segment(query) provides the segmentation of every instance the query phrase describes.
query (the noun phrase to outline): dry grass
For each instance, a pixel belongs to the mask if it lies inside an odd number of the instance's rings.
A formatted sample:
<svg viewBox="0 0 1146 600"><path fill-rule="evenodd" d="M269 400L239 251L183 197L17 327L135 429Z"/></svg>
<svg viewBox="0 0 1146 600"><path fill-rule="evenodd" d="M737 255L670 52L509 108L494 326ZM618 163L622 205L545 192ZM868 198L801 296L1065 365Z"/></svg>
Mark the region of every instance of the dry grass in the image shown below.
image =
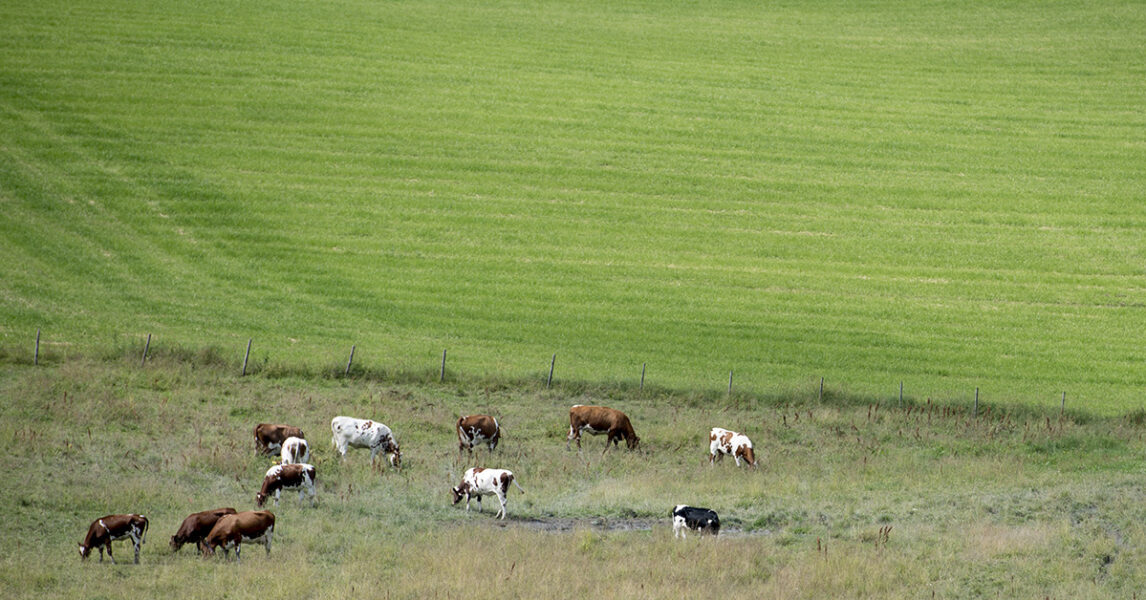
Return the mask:
<svg viewBox="0 0 1146 600"><path fill-rule="evenodd" d="M715 588L730 598L867 598L1126 597L1146 578L1141 479L1142 425L1131 419L1064 418L993 410L977 418L948 406L888 407L737 398L700 405L688 396L595 395L486 385L419 386L360 380L234 378L212 367L138 366L71 361L54 367L4 366L0 375L0 443L10 466L11 482L0 494L7 516L0 532L11 550L0 558L0 576L13 598L159 596L245 598L273 594L335 597L447 598L473 596L477 582L497 585L499 597L698 597ZM319 470L319 504L314 510L288 494L277 509L279 529L270 561L259 548L248 549L242 567L169 552L165 540L189 512L222 505L251 509L255 488L269 460L253 455L250 431L253 423L274 420L298 424L308 433ZM481 451L473 463L512 468L527 493L511 490L508 521L450 506L447 491L469 461L459 463L451 426L457 414L491 411L506 425L506 439L492 457ZM141 566L80 564L73 547L93 517L128 510L149 515L151 530ZM379 418L396 430L407 458L405 470L372 472L362 451L339 463L326 443L326 424L335 413ZM600 454L603 438L588 438L582 455L564 450L566 406L588 399L621 407L631 415L644 444L640 451ZM715 423L737 428L753 437L762 460L759 471L707 465L703 433ZM677 502L707 506L718 510L726 528L720 539L673 540L667 514Z"/></svg>

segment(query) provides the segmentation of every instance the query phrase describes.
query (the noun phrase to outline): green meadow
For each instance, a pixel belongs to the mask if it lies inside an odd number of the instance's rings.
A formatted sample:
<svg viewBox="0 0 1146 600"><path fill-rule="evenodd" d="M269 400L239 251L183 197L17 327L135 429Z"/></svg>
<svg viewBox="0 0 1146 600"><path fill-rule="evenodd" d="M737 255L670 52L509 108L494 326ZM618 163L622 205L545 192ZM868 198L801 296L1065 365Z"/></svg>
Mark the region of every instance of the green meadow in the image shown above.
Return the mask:
<svg viewBox="0 0 1146 600"><path fill-rule="evenodd" d="M0 492L0 581L11 598L470 597L483 581L500 597L773 598L1138 598L1146 581L1143 466L1146 381L1146 62L1142 61L1146 6L1139 2L660 1L560 2L6 0L0 4L0 445L10 469ZM187 513L225 505L248 510L270 459L254 455L250 431L257 422L289 422L306 430L320 476L317 508L283 497L272 556L248 547L241 566L169 552L165 543ZM141 511L152 520L141 566L81 563L74 547L95 517ZM326 441L330 418L340 414L386 421L403 445L404 469L372 471L362 450L339 462ZM614 405L632 416L643 447L601 455L603 438L590 438L583 453L565 451L568 406L574 403ZM527 493L511 489L507 521L449 505L449 489L469 464L512 468ZM506 431L497 453L459 460L452 425L460 414L496 414ZM707 463L706 431L715 425L748 433L762 458L758 471ZM673 540L667 512L679 502L716 508L726 527L720 539Z"/></svg>
<svg viewBox="0 0 1146 600"><path fill-rule="evenodd" d="M826 386L875 399L899 395L970 403L977 387L991 402L1073 407L1111 416L1142 408L1146 232L1144 197L1146 71L1141 55L1146 12L1138 2L637 2L97 1L14 0L0 4L0 344L8 361L30 362L38 329L43 361L144 347L211 348L238 362L252 339L252 369L345 365L351 346L364 368L433 373L446 350L449 372L460 377L545 378L554 353L558 380L636 384L644 365L648 382L677 389L726 389L777 394Z"/></svg>

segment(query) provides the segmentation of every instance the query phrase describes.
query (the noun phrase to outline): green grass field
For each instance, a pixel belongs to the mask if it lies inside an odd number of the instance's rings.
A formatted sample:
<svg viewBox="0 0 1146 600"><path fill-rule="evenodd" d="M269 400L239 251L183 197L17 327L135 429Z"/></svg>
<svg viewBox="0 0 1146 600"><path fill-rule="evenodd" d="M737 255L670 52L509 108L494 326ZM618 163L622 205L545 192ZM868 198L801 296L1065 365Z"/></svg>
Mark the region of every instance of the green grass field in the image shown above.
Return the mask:
<svg viewBox="0 0 1146 600"><path fill-rule="evenodd" d="M0 571L6 599L172 597L186 598L452 598L473 596L476 585L501 598L701 598L719 591L722 598L1134 598L1146 583L1143 414L1103 418L987 406L975 417L965 407L934 403L869 405L792 396L779 401L743 396L706 398L674 393L648 395L465 383L405 385L352 378L240 376L213 361L158 358L143 369L130 356L120 361L71 360L53 366L0 365L0 449L6 457ZM223 505L249 511L270 459L255 455L251 431L255 422L291 422L306 431L318 473L318 501L314 509L289 492L276 508L277 528L270 558L257 545L244 550L242 565L198 558L189 547L174 555L166 544L186 514ZM151 522L140 565L81 563L75 547L94 518L121 512L143 512ZM329 445L329 419L339 413L377 419L391 426L402 445L404 469L372 473L366 450L352 450L342 463ZM626 410L642 440L640 450L602 453L603 438L587 436L582 455L564 450L569 404L599 401ZM526 493L511 489L507 520L495 523L488 499L483 515L450 505L449 489L472 463L512 469ZM453 424L458 415L486 411L499 417L505 437L493 456L479 450L473 462L459 463ZM711 468L707 462L707 430L717 424L749 434L760 456L760 470L737 469L729 459ZM673 540L668 512L678 502L709 507L719 512L725 529L718 539ZM130 563L130 545L117 541L116 555Z"/></svg>
<svg viewBox="0 0 1146 600"><path fill-rule="evenodd" d="M1109 415L1142 408L1146 230L1143 191L1146 70L1140 58L1146 10L1137 2L790 2L324 2L76 2L14 0L0 5L0 339L8 360L28 361L40 328L45 360L142 346L148 332L168 347L214 347L238 362L250 338L258 364L336 365L356 346L363 366L431 372L447 349L452 372L466 376L543 377L555 352L558 379L634 383L646 363L649 382L681 389L720 390L733 370L738 389L772 394L813 387L822 378L843 392L881 398L898 394L966 402L978 387L991 401L1056 406L1065 391L1071 406Z"/></svg>

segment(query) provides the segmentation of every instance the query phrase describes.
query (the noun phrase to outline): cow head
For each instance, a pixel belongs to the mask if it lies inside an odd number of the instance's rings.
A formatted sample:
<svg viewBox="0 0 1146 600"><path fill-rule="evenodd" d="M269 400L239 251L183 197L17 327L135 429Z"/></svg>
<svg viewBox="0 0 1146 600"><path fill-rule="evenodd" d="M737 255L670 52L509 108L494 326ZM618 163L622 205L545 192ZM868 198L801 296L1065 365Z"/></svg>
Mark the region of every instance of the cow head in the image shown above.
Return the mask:
<svg viewBox="0 0 1146 600"><path fill-rule="evenodd" d="M742 447L742 456L752 467L757 468L757 461L752 447Z"/></svg>
<svg viewBox="0 0 1146 600"><path fill-rule="evenodd" d="M452 504L456 505L466 496L469 489L469 484L464 482L461 484L451 489L453 500Z"/></svg>
<svg viewBox="0 0 1146 600"><path fill-rule="evenodd" d="M78 544L78 550L82 560L86 560L89 556L91 552L91 547L85 546L82 542Z"/></svg>
<svg viewBox="0 0 1146 600"><path fill-rule="evenodd" d="M635 433L631 435L626 435L626 439L627 447L631 450L637 449L640 439Z"/></svg>
<svg viewBox="0 0 1146 600"><path fill-rule="evenodd" d="M391 438L386 444L384 451L389 454L389 461L391 465L396 468L400 468L401 464L401 452L398 443Z"/></svg>
<svg viewBox="0 0 1146 600"><path fill-rule="evenodd" d="M269 497L268 495L262 492L258 492L256 495L256 507L261 508L265 506L266 501Z"/></svg>
<svg viewBox="0 0 1146 600"><path fill-rule="evenodd" d="M184 543L185 541L178 534L172 536L170 540L170 546L173 552L178 552Z"/></svg>

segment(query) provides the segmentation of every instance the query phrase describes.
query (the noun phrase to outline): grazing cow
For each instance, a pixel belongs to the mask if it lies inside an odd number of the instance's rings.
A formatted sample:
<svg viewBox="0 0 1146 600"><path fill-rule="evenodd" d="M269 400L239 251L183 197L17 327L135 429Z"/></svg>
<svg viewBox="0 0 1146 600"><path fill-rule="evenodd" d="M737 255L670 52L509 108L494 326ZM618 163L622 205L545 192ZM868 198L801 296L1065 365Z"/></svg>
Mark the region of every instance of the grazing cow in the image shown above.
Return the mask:
<svg viewBox="0 0 1146 600"><path fill-rule="evenodd" d="M574 438L577 442L579 452L581 447L581 433L585 432L595 435L603 433L608 433L604 454L609 448L610 441L615 447L621 439L625 440L629 449L636 449L640 439L636 434L628 417L621 411L606 407L594 406L574 405L570 410L570 427L567 439L567 449Z"/></svg>
<svg viewBox="0 0 1146 600"><path fill-rule="evenodd" d="M309 445L305 439L292 436L288 438L282 443L281 456L281 465L293 464L308 463L310 458Z"/></svg>
<svg viewBox="0 0 1146 600"><path fill-rule="evenodd" d="M305 438L302 430L294 426L279 424L269 424L264 423L256 425L254 432L256 451L265 454L273 454L279 451L284 441L290 437Z"/></svg>
<svg viewBox="0 0 1146 600"><path fill-rule="evenodd" d="M390 464L396 468L400 468L401 453L399 447L389 427L381 423L342 416L337 416L331 421L332 437L332 443L343 458L349 447L362 448L369 448L371 452L371 463L373 466L377 454L381 452L388 454Z"/></svg>
<svg viewBox="0 0 1146 600"><path fill-rule="evenodd" d="M479 513L482 509L481 496L489 494L494 494L500 502L500 509L495 518L505 519L508 489L511 483L524 493L526 493L516 481L512 472L504 469L491 469L476 467L467 470L464 475L460 484L452 489L454 506L464 497L466 501L466 508L468 512L471 497L476 498L479 508Z"/></svg>
<svg viewBox="0 0 1146 600"><path fill-rule="evenodd" d="M275 504L277 507L282 490L298 490L300 503L303 499L304 492L308 492L313 506L315 505L316 492L315 487L316 468L309 464L290 464L288 465L273 465L266 473L260 490L256 495L256 505L260 508L264 506L267 499L273 495Z"/></svg>
<svg viewBox="0 0 1146 600"><path fill-rule="evenodd" d="M718 427L713 427L710 433L710 466L722 459L724 455L732 455L739 468L742 457L753 468L757 468L757 462L751 440L745 435Z"/></svg>
<svg viewBox="0 0 1146 600"><path fill-rule="evenodd" d="M215 548L222 547L226 558L229 554L229 550L233 548L236 554L236 561L240 562L241 543L264 543L267 555L270 553L275 521L275 515L268 511L246 511L221 517L209 533L203 543L203 556L210 556L214 554Z"/></svg>
<svg viewBox="0 0 1146 600"><path fill-rule="evenodd" d="M486 443L491 453L497 447L500 437L500 428L496 418L486 415L474 415L459 418L456 428L459 440L459 458L463 450L469 450L471 456L475 445Z"/></svg>
<svg viewBox="0 0 1146 600"><path fill-rule="evenodd" d="M198 549L202 552L205 538L220 518L229 514L234 514L238 511L233 508L228 507L194 513L186 517L176 534L172 536L170 543L173 552L178 552L184 544L193 543L197 545Z"/></svg>
<svg viewBox="0 0 1146 600"><path fill-rule="evenodd" d="M100 552L100 562L103 562L104 548L113 564L116 562L112 553L112 542L124 538L130 538L134 547L134 562L138 565L141 547L145 540L145 536L149 523L147 518L142 515L134 514L121 514L117 515L107 515L92 522L84 540L79 543L79 552L82 559L87 559L93 548L98 548Z"/></svg>
<svg viewBox="0 0 1146 600"><path fill-rule="evenodd" d="M716 512L706 508L700 508L683 505L677 505L672 511L674 537L686 538L685 529L691 529L701 533L710 533L714 536L718 535L720 527L719 519Z"/></svg>

